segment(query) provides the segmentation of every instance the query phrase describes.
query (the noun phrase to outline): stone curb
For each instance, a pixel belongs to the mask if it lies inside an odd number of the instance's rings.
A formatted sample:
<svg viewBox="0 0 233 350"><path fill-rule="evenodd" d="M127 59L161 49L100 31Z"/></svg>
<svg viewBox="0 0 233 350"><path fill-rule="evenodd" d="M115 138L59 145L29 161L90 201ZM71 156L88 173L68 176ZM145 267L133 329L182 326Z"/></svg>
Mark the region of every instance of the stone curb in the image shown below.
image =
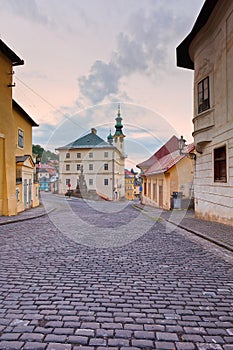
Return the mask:
<svg viewBox="0 0 233 350"><path fill-rule="evenodd" d="M233 252L233 248L227 244L223 242L213 239L213 238L203 234L201 232L193 230L186 226L181 224L177 224L177 223L161 217L162 218L156 218L152 216L147 214L140 206L134 205L133 206L134 208L141 211L142 212L147 216L156 221L159 221L159 219L166 221L172 224L189 232L193 234L219 246L231 252Z"/></svg>
<svg viewBox="0 0 233 350"><path fill-rule="evenodd" d="M49 214L55 210L57 209L55 208L50 209L49 211L36 215L24 218L18 218L14 220L8 221L6 221L0 222L0 226L1 226L14 223L25 221L32 220L37 218L42 217Z"/></svg>

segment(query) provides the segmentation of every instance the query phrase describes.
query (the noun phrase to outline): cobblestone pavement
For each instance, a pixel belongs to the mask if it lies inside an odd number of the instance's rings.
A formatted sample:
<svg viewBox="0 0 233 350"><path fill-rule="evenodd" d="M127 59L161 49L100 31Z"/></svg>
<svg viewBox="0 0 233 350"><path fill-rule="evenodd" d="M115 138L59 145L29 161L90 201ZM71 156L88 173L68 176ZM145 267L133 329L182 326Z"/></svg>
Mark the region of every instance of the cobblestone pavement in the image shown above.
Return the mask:
<svg viewBox="0 0 233 350"><path fill-rule="evenodd" d="M184 350L233 349L233 254L225 250L172 225L169 231L167 223L146 218L129 205L103 202L92 204L79 200L68 200L63 198L56 201L57 209L48 216L43 216L33 220L0 226L0 349L51 350L101 350L105 349L120 350L138 350L155 349ZM97 245L99 238L102 244L108 233L117 236L120 231L125 233L130 224L133 229L124 242L123 235L110 246L109 241L105 249ZM79 243L78 234L82 239L86 231L93 244ZM46 211L55 204L48 201ZM65 226L74 233L65 232ZM150 225L146 226L145 221L149 221Z"/></svg>
<svg viewBox="0 0 233 350"><path fill-rule="evenodd" d="M163 210L148 206L141 205L140 203L136 203L135 207L140 209L146 214L152 217L164 219L177 225L204 238L206 238L221 245L230 250L233 251L233 226L226 225L215 222L208 221L195 218L194 210L177 210L169 211Z"/></svg>

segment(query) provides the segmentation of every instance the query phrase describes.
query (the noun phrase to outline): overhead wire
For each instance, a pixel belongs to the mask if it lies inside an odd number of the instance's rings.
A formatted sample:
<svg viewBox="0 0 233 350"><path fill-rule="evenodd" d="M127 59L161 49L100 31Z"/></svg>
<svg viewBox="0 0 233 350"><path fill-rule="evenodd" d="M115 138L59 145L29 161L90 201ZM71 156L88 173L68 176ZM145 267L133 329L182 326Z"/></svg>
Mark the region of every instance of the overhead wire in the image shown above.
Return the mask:
<svg viewBox="0 0 233 350"><path fill-rule="evenodd" d="M70 117L70 116L64 113L60 110L54 105L42 96L27 84L21 79L16 76L15 75L15 79L18 81L25 87L29 90L35 95L41 99L42 101L48 105L54 110L59 113L65 118L72 122L74 124L79 127L83 130L85 130L85 128L80 125L80 124L73 120L73 116ZM39 111L37 107L35 107L38 111Z"/></svg>

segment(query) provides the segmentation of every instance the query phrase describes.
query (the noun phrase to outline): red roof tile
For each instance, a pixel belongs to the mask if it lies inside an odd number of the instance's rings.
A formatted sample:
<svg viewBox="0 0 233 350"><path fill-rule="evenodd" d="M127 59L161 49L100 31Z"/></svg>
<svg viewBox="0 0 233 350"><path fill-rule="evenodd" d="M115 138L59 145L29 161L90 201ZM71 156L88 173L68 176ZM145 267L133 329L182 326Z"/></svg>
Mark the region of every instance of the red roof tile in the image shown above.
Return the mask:
<svg viewBox="0 0 233 350"><path fill-rule="evenodd" d="M143 173L146 175L150 175L164 173L170 169L175 165L182 159L186 156L184 154L180 154L179 150L174 150L176 151L170 153L159 159L156 159L152 165ZM194 145L193 143L188 145L184 148L184 153L189 153L193 151L194 149Z"/></svg>

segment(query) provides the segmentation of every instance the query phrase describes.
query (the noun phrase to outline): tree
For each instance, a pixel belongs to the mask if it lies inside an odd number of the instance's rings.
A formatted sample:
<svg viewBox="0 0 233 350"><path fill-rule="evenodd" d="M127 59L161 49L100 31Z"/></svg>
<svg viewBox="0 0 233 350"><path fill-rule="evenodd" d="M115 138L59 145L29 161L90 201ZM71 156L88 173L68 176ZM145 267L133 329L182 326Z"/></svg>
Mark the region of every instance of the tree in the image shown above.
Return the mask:
<svg viewBox="0 0 233 350"><path fill-rule="evenodd" d="M43 152L45 151L44 148L39 145L32 145L32 153L37 156L41 158L42 158Z"/></svg>
<svg viewBox="0 0 233 350"><path fill-rule="evenodd" d="M39 157L41 159L41 163L44 164L48 163L51 160L58 160L58 155L48 150L47 152L43 147L42 147L39 145L32 145L32 153Z"/></svg>

